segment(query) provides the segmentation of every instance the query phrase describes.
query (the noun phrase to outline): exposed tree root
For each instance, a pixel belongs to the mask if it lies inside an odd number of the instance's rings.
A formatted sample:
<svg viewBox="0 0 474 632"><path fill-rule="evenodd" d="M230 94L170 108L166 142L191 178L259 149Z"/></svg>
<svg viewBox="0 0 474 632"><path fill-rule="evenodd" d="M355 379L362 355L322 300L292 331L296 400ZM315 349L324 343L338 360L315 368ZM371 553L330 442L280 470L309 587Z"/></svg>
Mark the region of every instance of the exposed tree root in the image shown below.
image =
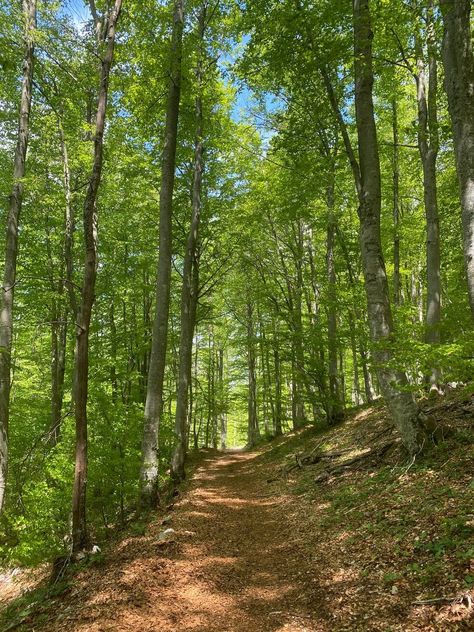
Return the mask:
<svg viewBox="0 0 474 632"><path fill-rule="evenodd" d="M343 473L350 467L363 461L376 459L379 460L397 441L391 441L376 449L368 450L362 454L347 460L331 468L328 468L314 478L314 483L323 483L332 477Z"/></svg>
<svg viewBox="0 0 474 632"><path fill-rule="evenodd" d="M349 452L353 451L353 448L348 448L323 452L320 451L324 441L317 444L310 453L306 454L296 453L291 456L291 462L279 469L276 476L266 480L271 483L281 478L286 478L292 471L323 462L338 458ZM322 482L334 474L342 472L346 467L371 457L376 457L380 458L395 442L393 441L378 448L372 450L368 448L362 454L352 458L331 468L326 469L320 476L316 477L315 482ZM392 432L393 428L389 426L374 434L365 445L373 444L374 440L387 433Z"/></svg>

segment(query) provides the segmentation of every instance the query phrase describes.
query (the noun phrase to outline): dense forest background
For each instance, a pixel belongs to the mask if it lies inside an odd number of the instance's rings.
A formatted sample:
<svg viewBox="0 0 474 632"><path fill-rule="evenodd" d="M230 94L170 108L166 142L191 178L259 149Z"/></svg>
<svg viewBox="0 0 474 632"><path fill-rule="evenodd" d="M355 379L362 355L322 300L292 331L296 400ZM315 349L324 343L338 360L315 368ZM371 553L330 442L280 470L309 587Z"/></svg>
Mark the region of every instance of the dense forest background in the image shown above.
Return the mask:
<svg viewBox="0 0 474 632"><path fill-rule="evenodd" d="M415 397L471 380L473 375L474 245L474 65L470 1L264 0L109 1L0 0L0 188L2 223L7 229L0 329L1 517L0 555L5 562L35 563L71 549L77 551L129 520L137 506L152 507L164 490L184 477L185 452L196 448L252 445L308 423L338 424L347 409L384 397L407 450L414 456L436 438L436 430L418 410Z"/></svg>

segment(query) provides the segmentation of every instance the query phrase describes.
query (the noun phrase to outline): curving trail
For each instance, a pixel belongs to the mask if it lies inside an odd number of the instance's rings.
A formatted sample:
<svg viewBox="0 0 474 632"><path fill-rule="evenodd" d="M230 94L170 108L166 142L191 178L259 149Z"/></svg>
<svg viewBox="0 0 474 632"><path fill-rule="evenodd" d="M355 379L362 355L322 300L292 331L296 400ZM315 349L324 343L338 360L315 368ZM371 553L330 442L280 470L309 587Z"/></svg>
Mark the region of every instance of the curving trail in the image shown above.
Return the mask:
<svg viewBox="0 0 474 632"><path fill-rule="evenodd" d="M291 536L291 500L284 496L271 494L265 481L267 473L257 459L259 453L227 453L219 457L206 460L196 472L188 490L174 508L170 525L176 531L175 542L159 543L158 535L164 526L152 524L146 536L124 541L106 565L86 572L85 576L61 603L54 621L48 621L48 631L71 630L82 632L178 632L308 632L329 630L324 621L314 623L318 606L305 556Z"/></svg>

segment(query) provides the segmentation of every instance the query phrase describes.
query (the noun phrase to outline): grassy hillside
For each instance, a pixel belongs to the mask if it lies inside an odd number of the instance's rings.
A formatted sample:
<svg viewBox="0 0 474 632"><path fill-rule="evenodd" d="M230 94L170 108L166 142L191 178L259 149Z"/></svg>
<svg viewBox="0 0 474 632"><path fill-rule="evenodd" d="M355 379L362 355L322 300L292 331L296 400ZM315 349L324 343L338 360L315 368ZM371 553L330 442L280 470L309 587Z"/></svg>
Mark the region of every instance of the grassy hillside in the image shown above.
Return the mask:
<svg viewBox="0 0 474 632"><path fill-rule="evenodd" d="M298 509L293 516L295 538L304 541L319 584L323 583L338 605L338 621L363 621L366 617L377 630L435 629L472 629L474 570L474 397L471 388L463 388L439 399L422 401L423 410L436 420L444 435L442 443L427 446L424 456L408 461L387 421L385 409L379 405L353 411L344 424L325 432L307 429L273 444L261 454L261 461L274 467L274 474L268 478L270 486L299 497ZM341 453L336 457L320 460L312 465L300 465L311 453ZM369 446L372 450L367 458L341 469L340 465L368 452ZM433 605L418 605L413 602L432 599L441 600ZM391 622L406 618L406 627L391 627ZM450 601L458 596L460 603Z"/></svg>

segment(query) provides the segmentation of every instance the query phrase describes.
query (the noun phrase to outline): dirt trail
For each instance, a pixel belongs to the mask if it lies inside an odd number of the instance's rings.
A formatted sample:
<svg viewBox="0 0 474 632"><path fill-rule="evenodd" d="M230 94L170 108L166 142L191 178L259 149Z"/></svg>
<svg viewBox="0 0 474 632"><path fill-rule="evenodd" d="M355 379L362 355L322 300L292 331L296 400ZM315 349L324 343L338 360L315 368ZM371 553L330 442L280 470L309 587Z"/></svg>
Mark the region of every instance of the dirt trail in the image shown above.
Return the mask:
<svg viewBox="0 0 474 632"><path fill-rule="evenodd" d="M194 475L190 488L174 508L169 526L176 530L176 542L160 545L158 535L163 526L153 524L145 537L127 539L103 568L91 569L59 606L56 621L47 623L47 630L158 632L179 631L214 632L311 632L329 629L320 621L318 625L313 622L319 605L311 588L310 572L305 567L305 557L292 539L290 526L291 500L285 496L271 495L265 482L267 473L257 458L258 453L228 453L219 457L206 460Z"/></svg>

